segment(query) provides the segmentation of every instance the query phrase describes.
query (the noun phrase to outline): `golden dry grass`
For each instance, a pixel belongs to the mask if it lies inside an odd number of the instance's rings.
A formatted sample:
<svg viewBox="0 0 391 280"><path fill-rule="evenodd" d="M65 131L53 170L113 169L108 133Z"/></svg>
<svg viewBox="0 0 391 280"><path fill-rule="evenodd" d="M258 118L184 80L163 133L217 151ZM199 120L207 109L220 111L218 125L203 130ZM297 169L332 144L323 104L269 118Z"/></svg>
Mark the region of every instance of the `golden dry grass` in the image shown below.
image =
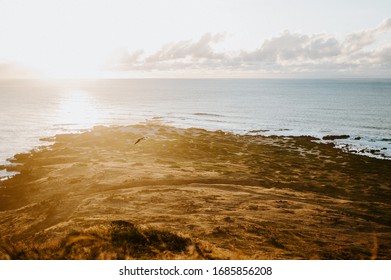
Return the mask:
<svg viewBox="0 0 391 280"><path fill-rule="evenodd" d="M189 238L163 230L152 228L141 228L129 222L118 220L110 223L92 227L81 231L72 231L59 240L36 244L32 242L23 242L3 244L0 248L0 259L25 259L30 260L34 259L59 260L108 259L207 259L220 259L222 255L212 251L209 247L201 242L195 242Z"/></svg>
<svg viewBox="0 0 391 280"><path fill-rule="evenodd" d="M13 162L21 164L8 168L22 173L0 184L0 244L4 249L0 258L52 259L73 258L85 259L150 258L192 259L205 258L240 259L391 259L391 183L389 177L391 173L391 161L369 158L345 153L329 145L314 143L310 137L268 137L230 134L219 131L213 132L197 129L185 129L150 124L126 127L96 127L92 131L74 135L59 135L50 140L55 141L52 146L27 154L18 154ZM136 244L112 240L113 221L127 221L134 224ZM152 244L154 230L159 238L185 238L183 251L174 250L167 240ZM149 138L135 145L135 140L145 136Z"/></svg>

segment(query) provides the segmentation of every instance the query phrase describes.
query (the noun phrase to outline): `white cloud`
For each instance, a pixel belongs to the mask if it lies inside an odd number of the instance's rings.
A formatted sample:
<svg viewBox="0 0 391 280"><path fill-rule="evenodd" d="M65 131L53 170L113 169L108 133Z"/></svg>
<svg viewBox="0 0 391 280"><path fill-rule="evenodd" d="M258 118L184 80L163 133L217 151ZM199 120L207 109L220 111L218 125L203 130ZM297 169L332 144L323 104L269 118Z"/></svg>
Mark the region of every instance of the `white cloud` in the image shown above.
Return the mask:
<svg viewBox="0 0 391 280"><path fill-rule="evenodd" d="M330 34L302 34L286 31L279 35L266 40L256 49L251 51L239 50L233 53L218 52L212 47L225 39L224 34L206 34L196 41L181 41L164 45L161 49L150 55L145 55L140 51L123 54L116 65L121 65L117 69L123 70L152 71L184 71L188 70L209 72L218 71L241 73L258 71L260 73L297 73L306 72L310 73L323 72L352 72L378 69L391 71L391 44L385 44L368 49L372 45L376 43L379 35L388 32L391 28L391 19L387 19L375 28L357 32L347 35L345 39L341 40Z"/></svg>
<svg viewBox="0 0 391 280"><path fill-rule="evenodd" d="M33 78L37 77L37 73L33 71L14 63L6 63L2 62L4 63L0 63L0 78L3 79L24 78Z"/></svg>
<svg viewBox="0 0 391 280"><path fill-rule="evenodd" d="M108 64L107 68L116 73L139 72L147 73L156 72L164 72L173 74L200 73L213 77L214 72L227 77L237 76L242 77L259 74L275 73L284 74L306 73L310 75L320 73L350 73L355 74L360 73L364 75L370 71L374 77L378 73L391 75L391 17L374 28L364 30L349 34L344 38L340 39L332 34L323 33L317 34L303 34L286 31L264 41L254 50L217 51L216 45L224 42L227 36L223 33L212 34L207 32L197 40L187 40L169 43L152 53L148 53L143 50L129 51L125 49L117 50ZM25 77L28 73L23 69L12 64L0 63L0 77L5 78L19 76Z"/></svg>
<svg viewBox="0 0 391 280"><path fill-rule="evenodd" d="M371 61L369 62L372 63L386 66L390 66L391 64L391 44L389 45L384 47L380 49L378 49L374 51L370 54Z"/></svg>
<svg viewBox="0 0 391 280"><path fill-rule="evenodd" d="M196 42L189 40L166 44L156 52L150 55L144 55L144 52L140 50L138 51L126 53L123 50L115 56L114 68L121 70L143 70L147 71L154 70L165 71L174 70L189 69L193 68L198 69L212 69L216 67L220 67L223 63L223 61L228 59L227 55L223 53L218 53L213 50L212 45L223 41L226 35L222 34L214 34L206 33Z"/></svg>
<svg viewBox="0 0 391 280"><path fill-rule="evenodd" d="M116 69L121 70L126 70L130 67L134 67L141 63L143 53L145 52L143 50L139 50L131 52L126 51L125 49L121 49L116 51L113 55L111 59L112 61L109 62L108 68ZM114 64L112 63L114 60Z"/></svg>
<svg viewBox="0 0 391 280"><path fill-rule="evenodd" d="M245 61L255 61L282 64L300 64L318 60L317 61L337 56L340 52L340 44L336 39L328 35L324 34L311 35L293 34L287 31L278 36L265 41L260 48L251 52L242 52L242 56Z"/></svg>
<svg viewBox="0 0 391 280"><path fill-rule="evenodd" d="M197 42L187 41L182 41L175 43L168 44L164 46L157 52L146 59L147 62L169 61L173 61L181 59L220 59L224 58L224 54L215 53L212 48L210 44L215 44L221 42L226 37L222 34L217 34L213 35L209 33L205 33Z"/></svg>
<svg viewBox="0 0 391 280"><path fill-rule="evenodd" d="M342 50L343 52L348 54L350 53L359 51L368 46L376 42L376 36L382 33L388 32L391 28L391 18L387 18L389 19L384 20L380 25L372 29L365 30L348 35L344 42L343 41Z"/></svg>

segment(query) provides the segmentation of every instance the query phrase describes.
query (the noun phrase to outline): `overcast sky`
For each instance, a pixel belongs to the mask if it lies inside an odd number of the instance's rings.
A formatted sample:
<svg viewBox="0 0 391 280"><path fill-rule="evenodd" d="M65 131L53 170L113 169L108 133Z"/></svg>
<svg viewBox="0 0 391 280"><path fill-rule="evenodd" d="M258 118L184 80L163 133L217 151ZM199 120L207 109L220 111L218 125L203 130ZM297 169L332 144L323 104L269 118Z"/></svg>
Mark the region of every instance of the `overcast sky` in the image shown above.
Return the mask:
<svg viewBox="0 0 391 280"><path fill-rule="evenodd" d="M219 78L223 77L250 78L286 78L391 77L391 0L385 0L227 0L141 0L127 1L111 0L107 1L69 0L65 1L45 0L0 0L0 78L23 77L85 78L108 77L122 77Z"/></svg>

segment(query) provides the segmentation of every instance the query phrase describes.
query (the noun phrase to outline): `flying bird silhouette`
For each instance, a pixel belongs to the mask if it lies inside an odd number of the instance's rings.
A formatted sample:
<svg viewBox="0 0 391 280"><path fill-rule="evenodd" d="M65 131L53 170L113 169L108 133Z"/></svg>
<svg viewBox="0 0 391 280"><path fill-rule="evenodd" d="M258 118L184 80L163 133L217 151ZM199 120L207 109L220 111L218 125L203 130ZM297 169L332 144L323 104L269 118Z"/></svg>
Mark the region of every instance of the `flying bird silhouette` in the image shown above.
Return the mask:
<svg viewBox="0 0 391 280"><path fill-rule="evenodd" d="M137 139L135 143L133 144L135 145L139 143L140 141L148 139L146 137L142 137L138 139Z"/></svg>

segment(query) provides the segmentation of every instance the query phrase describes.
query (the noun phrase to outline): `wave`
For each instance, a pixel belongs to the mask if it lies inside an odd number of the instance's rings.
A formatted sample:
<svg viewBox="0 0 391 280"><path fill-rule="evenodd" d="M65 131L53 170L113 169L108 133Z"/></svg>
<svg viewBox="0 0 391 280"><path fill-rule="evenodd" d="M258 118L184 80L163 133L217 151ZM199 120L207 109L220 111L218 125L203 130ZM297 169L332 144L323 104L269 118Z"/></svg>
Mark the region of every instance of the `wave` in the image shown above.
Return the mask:
<svg viewBox="0 0 391 280"><path fill-rule="evenodd" d="M203 116L218 117L226 117L223 115L216 114L210 113L193 113L193 115L198 116Z"/></svg>

